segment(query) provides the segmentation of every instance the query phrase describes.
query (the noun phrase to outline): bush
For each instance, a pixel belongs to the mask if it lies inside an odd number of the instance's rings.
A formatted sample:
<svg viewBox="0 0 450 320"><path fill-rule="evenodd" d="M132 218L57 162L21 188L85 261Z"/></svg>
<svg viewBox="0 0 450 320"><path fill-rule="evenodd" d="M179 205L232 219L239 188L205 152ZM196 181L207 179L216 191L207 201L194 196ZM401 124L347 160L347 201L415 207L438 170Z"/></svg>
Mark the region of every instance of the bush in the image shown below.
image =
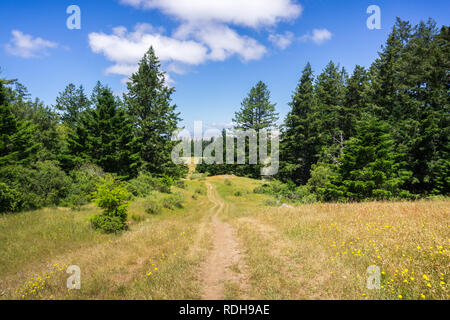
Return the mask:
<svg viewBox="0 0 450 320"><path fill-rule="evenodd" d="M179 188L184 189L186 189L186 185L185 181L180 180L176 182L176 186Z"/></svg>
<svg viewBox="0 0 450 320"><path fill-rule="evenodd" d="M15 211L18 204L19 199L19 195L17 190L10 188L5 184L0 182L0 213L13 212Z"/></svg>
<svg viewBox="0 0 450 320"><path fill-rule="evenodd" d="M241 191L237 191L233 194L237 197L241 197L243 195Z"/></svg>
<svg viewBox="0 0 450 320"><path fill-rule="evenodd" d="M158 214L161 212L162 208L161 204L157 201L153 199L149 199L145 204L145 211L149 214Z"/></svg>
<svg viewBox="0 0 450 320"><path fill-rule="evenodd" d="M102 232L109 233L115 233L122 230L126 229L126 225L121 217L102 215L96 215L91 218L91 222L93 226L96 230L101 230Z"/></svg>
<svg viewBox="0 0 450 320"><path fill-rule="evenodd" d="M166 196L162 201L162 203L163 207L168 209L183 208L184 197L180 194L174 194L172 195Z"/></svg>
<svg viewBox="0 0 450 320"><path fill-rule="evenodd" d="M0 169L0 181L8 187L8 191L3 185L4 201L9 203L9 210L16 212L24 210L32 210L41 208L45 206L59 205L62 199L68 195L71 182L65 173L57 166L55 162L46 161L37 163L32 167L24 167L19 165L5 166ZM14 205L12 209L11 195L14 195Z"/></svg>
<svg viewBox="0 0 450 320"><path fill-rule="evenodd" d="M202 195L206 194L205 193L202 189L198 188L195 190L195 193Z"/></svg>
<svg viewBox="0 0 450 320"><path fill-rule="evenodd" d="M298 187L295 193L295 197L293 200L298 203L305 204L310 204L318 202L317 196L315 194L311 193L309 186L301 186L299 187Z"/></svg>
<svg viewBox="0 0 450 320"><path fill-rule="evenodd" d="M92 193L95 192L97 185L105 174L101 168L93 164L84 164L79 169L73 170L70 174L71 180L72 178L72 183L69 189L69 194L65 200L65 204L74 209L80 209L81 206L90 202Z"/></svg>
<svg viewBox="0 0 450 320"><path fill-rule="evenodd" d="M232 182L229 180L225 180L224 184L225 182L225 185L230 186L232 185Z"/></svg>
<svg viewBox="0 0 450 320"><path fill-rule="evenodd" d="M171 188L174 184L174 180L168 176L164 176L159 178L153 177L150 173L141 172L137 178L128 181L127 186L128 191L134 196L139 197L146 197L153 191L158 191L164 193L171 193Z"/></svg>
<svg viewBox="0 0 450 320"><path fill-rule="evenodd" d="M93 200L103 211L102 215L98 215L91 218L92 225L97 229L101 230L108 233L114 233L126 229L128 202L131 196L131 195L125 187L111 175L107 175L102 180L100 184L98 185L97 190L93 195Z"/></svg>
<svg viewBox="0 0 450 320"><path fill-rule="evenodd" d="M198 196L195 194L193 194L192 197L192 199L197 200L198 200Z"/></svg>

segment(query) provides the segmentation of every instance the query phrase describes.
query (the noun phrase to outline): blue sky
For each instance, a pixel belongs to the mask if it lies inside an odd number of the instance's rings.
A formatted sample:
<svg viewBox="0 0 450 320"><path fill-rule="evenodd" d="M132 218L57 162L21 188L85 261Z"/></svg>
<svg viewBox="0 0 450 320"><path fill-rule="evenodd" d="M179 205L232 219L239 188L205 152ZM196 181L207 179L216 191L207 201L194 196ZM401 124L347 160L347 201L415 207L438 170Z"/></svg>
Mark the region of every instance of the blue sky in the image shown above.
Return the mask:
<svg viewBox="0 0 450 320"><path fill-rule="evenodd" d="M118 94L125 91L124 79L134 70L138 58L148 45L154 45L172 84L177 89L174 99L184 120L183 125L192 129L194 120L202 120L208 125L216 124L220 127L230 122L240 103L253 85L261 80L267 83L282 119L289 110L288 103L305 64L309 61L317 75L331 59L352 71L356 63L367 67L375 59L397 16L415 23L432 17L439 26L450 23L450 3L444 0L420 1L416 0L376 1L351 0L347 1L315 0L260 0L258 7L254 6L255 1L235 0L73 0L2 0L0 4L0 59L1 77L16 78L26 86L34 97L38 97L49 105L54 105L57 94L69 83L82 84L90 91L98 79L108 85ZM367 9L371 5L378 5L381 10L382 30L370 30L366 27ZM73 4L81 8L81 30L68 30L66 8Z"/></svg>

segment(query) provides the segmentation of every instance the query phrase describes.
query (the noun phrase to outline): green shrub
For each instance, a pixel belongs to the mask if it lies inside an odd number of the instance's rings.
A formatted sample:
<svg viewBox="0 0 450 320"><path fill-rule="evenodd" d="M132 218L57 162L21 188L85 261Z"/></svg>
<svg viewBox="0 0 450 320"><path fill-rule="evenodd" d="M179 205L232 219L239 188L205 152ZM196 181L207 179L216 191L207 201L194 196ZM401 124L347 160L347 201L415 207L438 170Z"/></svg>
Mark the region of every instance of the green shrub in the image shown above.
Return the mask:
<svg viewBox="0 0 450 320"><path fill-rule="evenodd" d="M161 204L157 201L154 199L148 199L145 204L145 211L149 214L158 214L161 212L162 208Z"/></svg>
<svg viewBox="0 0 450 320"><path fill-rule="evenodd" d="M96 230L99 230L106 233L116 233L119 231L124 230L126 229L126 225L121 217L102 215L96 215L91 218L91 222L93 226Z"/></svg>
<svg viewBox="0 0 450 320"><path fill-rule="evenodd" d="M165 197L162 201L162 203L163 207L168 209L183 208L184 197L180 194L177 193L177 194L170 195Z"/></svg>
<svg viewBox="0 0 450 320"><path fill-rule="evenodd" d="M16 211L16 208L18 204L19 199L19 195L17 190L10 188L4 183L0 183L0 213L12 212Z"/></svg>
<svg viewBox="0 0 450 320"><path fill-rule="evenodd" d="M197 200L198 200L198 196L195 194L193 194L192 197L192 199Z"/></svg>
<svg viewBox="0 0 450 320"><path fill-rule="evenodd" d="M186 185L185 181L181 180L180 180L176 182L176 186L179 188L184 189L186 189Z"/></svg>
<svg viewBox="0 0 450 320"><path fill-rule="evenodd" d="M96 228L108 233L117 232L126 229L127 211L131 195L121 182L117 181L113 176L107 175L102 180L100 184L98 185L97 190L93 195L93 200L103 211L102 215L98 215L91 218L92 225Z"/></svg>
<svg viewBox="0 0 450 320"><path fill-rule="evenodd" d="M140 172L138 177L129 181L126 186L128 190L133 196L140 197L146 197L153 191L158 191L164 193L171 193L171 188L174 184L174 180L167 176L163 176L159 178L153 177L150 173Z"/></svg>
<svg viewBox="0 0 450 320"><path fill-rule="evenodd" d="M232 185L232 182L229 180L225 180L224 184L225 182L225 185L230 186Z"/></svg>
<svg viewBox="0 0 450 320"><path fill-rule="evenodd" d="M6 166L0 168L0 182L4 183L8 188L9 192L4 187L3 193L8 192L10 198L11 194L14 194L14 207L12 211L32 210L41 208L45 206L59 205L64 197L65 199L69 192L71 181L63 171L59 168L55 162L46 161L37 163L32 167L26 167L18 165ZM6 204L6 195L4 195L5 199ZM9 199L10 204L11 206L11 199Z"/></svg>
<svg viewBox="0 0 450 320"><path fill-rule="evenodd" d="M237 191L233 194L237 197L241 197L243 195L241 191Z"/></svg>
<svg viewBox="0 0 450 320"><path fill-rule="evenodd" d="M82 205L86 204L90 202L92 193L95 192L97 185L105 174L101 168L93 164L86 163L79 168L71 172L70 175L72 182L69 189L69 194L65 200L65 204L73 209L80 209Z"/></svg>
<svg viewBox="0 0 450 320"><path fill-rule="evenodd" d="M199 188L198 187L195 191L195 193L202 195L206 194L205 193L204 190L203 190Z"/></svg>

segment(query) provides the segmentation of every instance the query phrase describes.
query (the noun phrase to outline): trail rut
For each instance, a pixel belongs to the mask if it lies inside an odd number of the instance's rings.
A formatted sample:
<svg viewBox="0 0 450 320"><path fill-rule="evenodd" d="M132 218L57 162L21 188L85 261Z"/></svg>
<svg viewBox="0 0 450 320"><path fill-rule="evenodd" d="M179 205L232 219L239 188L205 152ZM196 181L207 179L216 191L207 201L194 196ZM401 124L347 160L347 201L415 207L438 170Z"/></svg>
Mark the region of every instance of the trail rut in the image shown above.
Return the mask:
<svg viewBox="0 0 450 320"><path fill-rule="evenodd" d="M228 205L220 196L215 189L210 183L206 183L208 194L208 199L215 205L212 211L215 214L212 216L211 227L213 238L213 248L206 260L201 267L201 275L204 285L203 300L221 300L226 298L225 285L232 284L239 287L239 294L242 296L234 298L248 299L248 283L246 275L247 268L243 259L243 254L234 233L234 229L228 224L220 220L219 216L228 210Z"/></svg>

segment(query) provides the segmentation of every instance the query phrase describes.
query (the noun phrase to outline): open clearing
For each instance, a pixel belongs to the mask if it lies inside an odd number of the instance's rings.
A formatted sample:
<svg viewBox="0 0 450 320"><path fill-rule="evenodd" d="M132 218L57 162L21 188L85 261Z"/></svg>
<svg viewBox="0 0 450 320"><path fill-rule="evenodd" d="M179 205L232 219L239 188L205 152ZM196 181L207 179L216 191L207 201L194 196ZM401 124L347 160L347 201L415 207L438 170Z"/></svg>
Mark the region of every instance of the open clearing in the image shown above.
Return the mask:
<svg viewBox="0 0 450 320"><path fill-rule="evenodd" d="M356 204L328 204L304 205L292 208L266 205L269 196L253 194L253 189L263 183L255 180L225 176L187 181L187 189L176 189L185 196L184 208L166 210L158 215L145 214L145 199L135 199L130 208L131 225L129 231L118 235L105 235L92 231L87 218L100 211L89 205L80 211L54 208L0 217L0 299L449 299L448 281L450 272L450 201L429 201L394 203L375 202ZM81 268L81 290L68 290L66 267L74 264ZM368 290L366 284L368 276L367 267L377 265L381 271L381 290ZM242 196L235 196L236 191L241 191Z"/></svg>

